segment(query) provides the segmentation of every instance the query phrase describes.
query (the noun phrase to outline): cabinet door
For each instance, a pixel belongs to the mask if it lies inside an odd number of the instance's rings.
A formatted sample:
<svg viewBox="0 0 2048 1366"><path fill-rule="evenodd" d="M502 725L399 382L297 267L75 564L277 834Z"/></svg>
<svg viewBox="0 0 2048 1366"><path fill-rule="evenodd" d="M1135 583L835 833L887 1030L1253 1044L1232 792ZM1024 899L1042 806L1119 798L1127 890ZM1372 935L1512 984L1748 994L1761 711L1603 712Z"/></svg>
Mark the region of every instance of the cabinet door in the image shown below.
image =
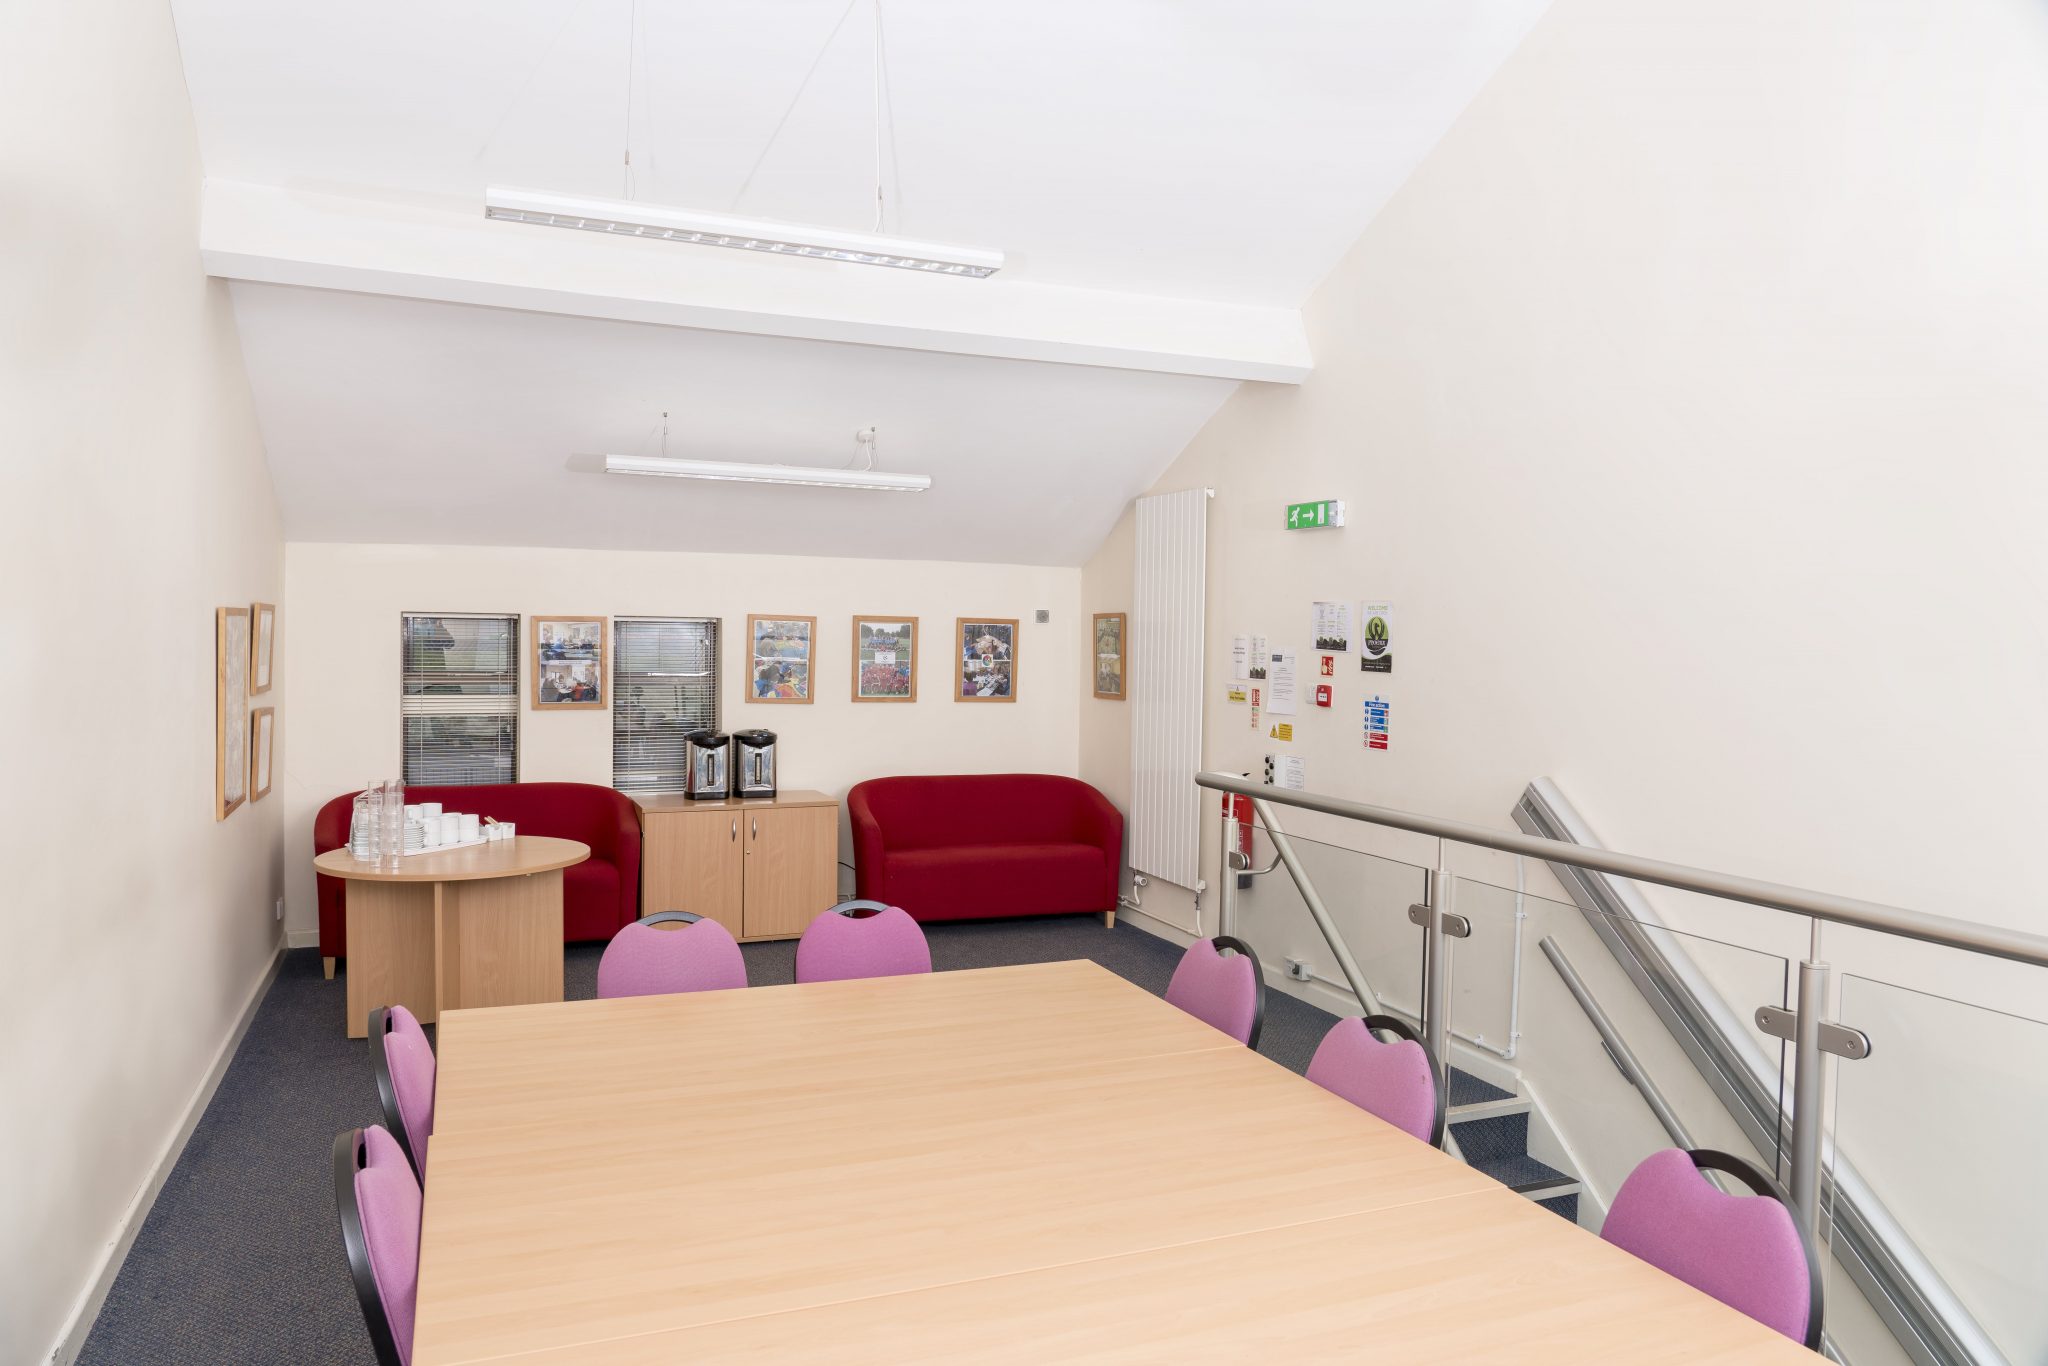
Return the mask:
<svg viewBox="0 0 2048 1366"><path fill-rule="evenodd" d="M829 807L762 808L742 815L742 837L746 851L744 924L747 937L792 937L800 934L816 916L836 903L837 808Z"/></svg>
<svg viewBox="0 0 2048 1366"><path fill-rule="evenodd" d="M742 814L728 811L665 812L647 821L643 829L642 915L671 910L687 911L721 922L737 939L742 933L745 825Z"/></svg>

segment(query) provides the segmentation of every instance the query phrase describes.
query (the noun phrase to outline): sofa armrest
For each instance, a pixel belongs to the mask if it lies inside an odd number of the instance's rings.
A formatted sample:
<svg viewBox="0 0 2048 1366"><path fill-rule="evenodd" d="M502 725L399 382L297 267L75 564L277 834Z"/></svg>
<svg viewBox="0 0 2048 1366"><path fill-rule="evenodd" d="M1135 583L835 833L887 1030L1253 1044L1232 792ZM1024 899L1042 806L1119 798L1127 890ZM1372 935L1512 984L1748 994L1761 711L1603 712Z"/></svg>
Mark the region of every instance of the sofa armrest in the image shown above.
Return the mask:
<svg viewBox="0 0 2048 1366"><path fill-rule="evenodd" d="M856 895L863 898L885 899L883 886L886 846L882 825L870 805L864 784L856 784L848 793L846 804L855 857Z"/></svg>
<svg viewBox="0 0 2048 1366"><path fill-rule="evenodd" d="M1124 850L1124 816L1101 792L1085 784L1076 806L1076 836L1079 841L1102 849L1106 871L1103 907L1107 909L1117 906L1120 893Z"/></svg>

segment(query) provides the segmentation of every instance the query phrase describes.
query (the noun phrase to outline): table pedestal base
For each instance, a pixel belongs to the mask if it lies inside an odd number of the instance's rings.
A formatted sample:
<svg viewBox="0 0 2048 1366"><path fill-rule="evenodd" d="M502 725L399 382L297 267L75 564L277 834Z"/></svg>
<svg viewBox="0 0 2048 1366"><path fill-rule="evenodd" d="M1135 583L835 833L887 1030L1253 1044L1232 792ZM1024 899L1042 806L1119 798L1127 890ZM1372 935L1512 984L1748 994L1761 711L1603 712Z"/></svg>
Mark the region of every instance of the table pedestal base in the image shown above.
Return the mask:
<svg viewBox="0 0 2048 1366"><path fill-rule="evenodd" d="M348 957L346 972L347 1037L365 1038L370 1010L402 1003L424 1023L434 1022L442 1009L554 1002L563 1000L562 872L553 870L531 874L443 883L348 881L346 906Z"/></svg>

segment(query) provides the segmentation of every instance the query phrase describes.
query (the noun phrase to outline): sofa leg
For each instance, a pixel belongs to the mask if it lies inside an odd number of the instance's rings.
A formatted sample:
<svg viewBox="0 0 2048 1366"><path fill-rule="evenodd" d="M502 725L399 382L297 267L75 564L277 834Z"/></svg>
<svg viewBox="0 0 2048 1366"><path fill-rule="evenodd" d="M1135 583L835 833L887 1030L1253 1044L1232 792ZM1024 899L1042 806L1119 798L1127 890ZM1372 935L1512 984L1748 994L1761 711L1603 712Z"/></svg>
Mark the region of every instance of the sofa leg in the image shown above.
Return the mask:
<svg viewBox="0 0 2048 1366"><path fill-rule="evenodd" d="M1116 910L1114 908L1104 911L1104 920L1105 928L1113 929L1115 924Z"/></svg>
<svg viewBox="0 0 2048 1366"><path fill-rule="evenodd" d="M329 980L334 979L336 968L336 956L323 956L323 970L325 978Z"/></svg>

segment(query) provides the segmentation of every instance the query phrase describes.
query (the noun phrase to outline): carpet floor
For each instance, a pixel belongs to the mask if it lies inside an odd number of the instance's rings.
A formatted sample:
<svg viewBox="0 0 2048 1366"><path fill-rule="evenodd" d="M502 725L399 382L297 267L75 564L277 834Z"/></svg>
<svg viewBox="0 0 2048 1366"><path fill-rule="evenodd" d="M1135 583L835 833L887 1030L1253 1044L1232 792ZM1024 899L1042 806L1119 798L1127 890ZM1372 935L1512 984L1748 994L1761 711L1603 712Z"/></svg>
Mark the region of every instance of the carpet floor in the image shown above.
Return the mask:
<svg viewBox="0 0 2048 1366"><path fill-rule="evenodd" d="M381 1121L366 1043L343 1038L344 983L324 979L316 950L291 951L121 1268L79 1359L85 1366L372 1366L375 1362L343 1257L332 1193L330 1150L336 1132ZM927 926L936 971L1087 957L1153 993L1162 995L1180 954L1173 945L1125 924L1108 931L1090 917L1063 917ZM1260 1052L1300 1072L1335 1017L1270 989ZM744 945L751 982L763 986L793 980L794 942ZM572 1000L593 997L601 945L581 945L567 950L565 991Z"/></svg>

